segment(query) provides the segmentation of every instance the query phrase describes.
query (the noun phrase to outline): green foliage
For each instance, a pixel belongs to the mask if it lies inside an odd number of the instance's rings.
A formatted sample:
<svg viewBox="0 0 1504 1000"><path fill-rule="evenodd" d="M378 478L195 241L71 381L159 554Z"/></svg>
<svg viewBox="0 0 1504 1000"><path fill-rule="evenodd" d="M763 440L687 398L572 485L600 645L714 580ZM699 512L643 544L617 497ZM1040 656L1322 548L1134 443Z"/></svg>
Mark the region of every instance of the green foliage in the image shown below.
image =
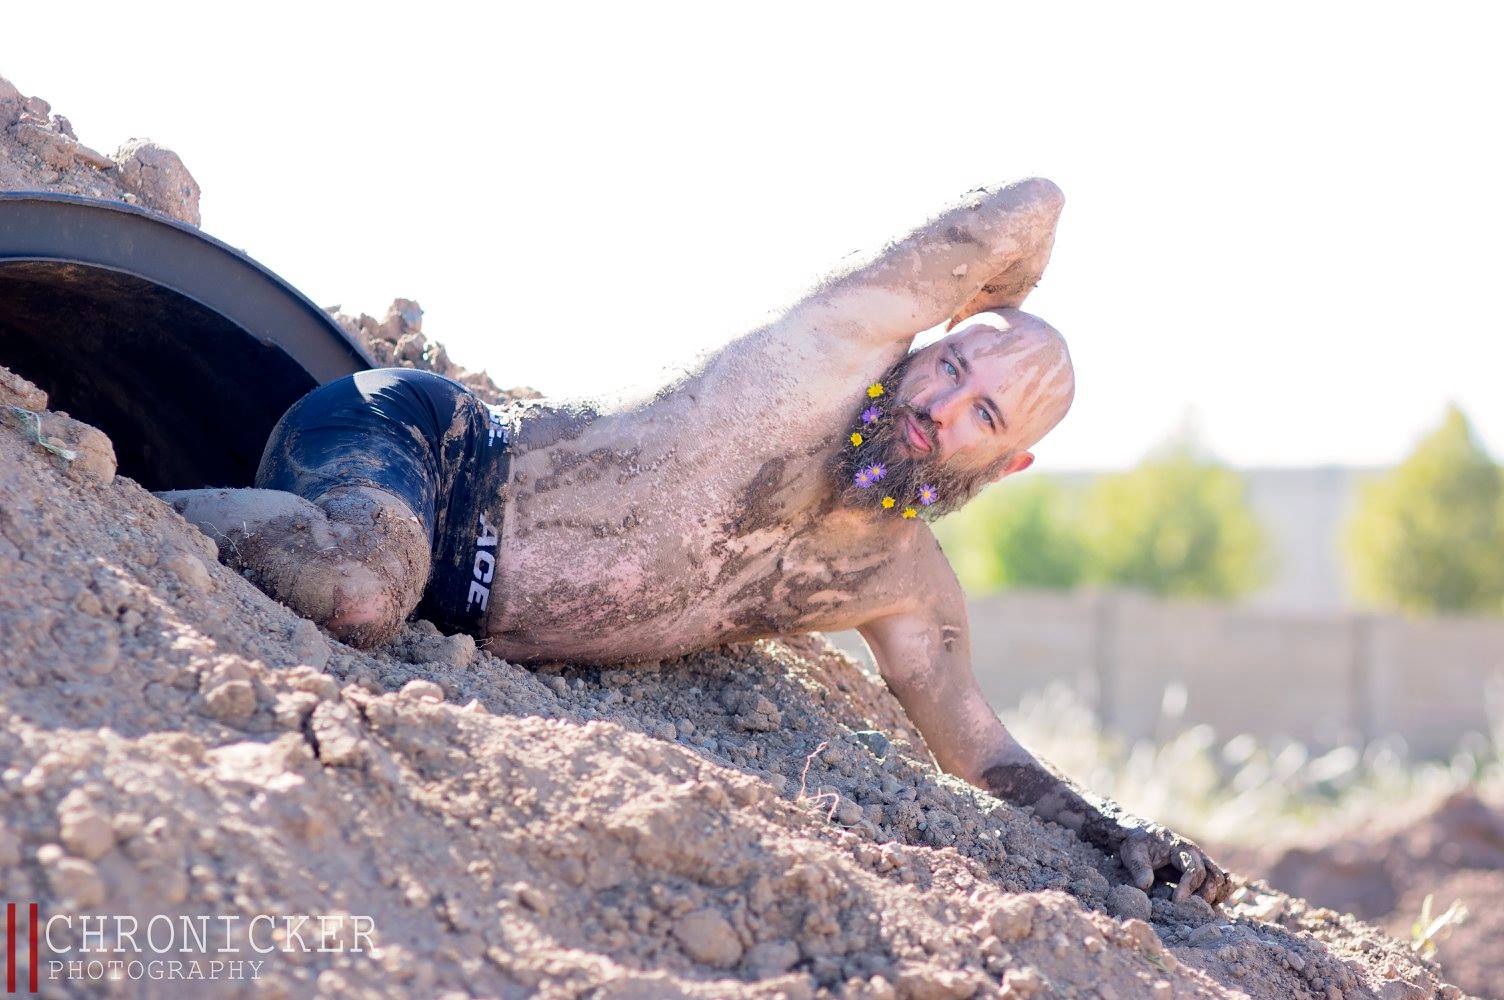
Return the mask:
<svg viewBox="0 0 1504 1000"><path fill-rule="evenodd" d="M1440 426L1423 440L1405 461L1383 476L1365 484L1345 538L1349 570L1359 597L1373 604L1419 612L1500 612L1504 597L1504 490L1498 469L1475 438L1464 414L1452 405Z"/></svg>
<svg viewBox="0 0 1504 1000"><path fill-rule="evenodd" d="M1096 582L1131 587L1159 595L1226 599L1241 596L1258 586L1267 576L1266 544L1263 530L1247 501L1243 479L1238 473L1199 456L1190 443L1180 441L1148 457L1130 472L1101 476L1090 489L1084 503L1082 531L1088 551L1087 578Z"/></svg>
<svg viewBox="0 0 1504 1000"><path fill-rule="evenodd" d="M1068 589L1080 583L1086 558L1074 523L1075 498L1049 477L1038 476L1007 480L980 495L964 509L936 524L936 532L964 587L973 594L1015 587Z"/></svg>
<svg viewBox="0 0 1504 1000"><path fill-rule="evenodd" d="M1235 472L1198 457L1192 445L1183 442L1151 456L1129 473L1101 476L1087 490L1069 489L1045 476L1021 476L986 491L962 511L936 525L936 533L967 591L974 593L1017 587L1068 589L1085 582L1132 587L1164 595L1228 598L1243 594L1262 582L1264 535L1246 500L1242 478Z"/></svg>

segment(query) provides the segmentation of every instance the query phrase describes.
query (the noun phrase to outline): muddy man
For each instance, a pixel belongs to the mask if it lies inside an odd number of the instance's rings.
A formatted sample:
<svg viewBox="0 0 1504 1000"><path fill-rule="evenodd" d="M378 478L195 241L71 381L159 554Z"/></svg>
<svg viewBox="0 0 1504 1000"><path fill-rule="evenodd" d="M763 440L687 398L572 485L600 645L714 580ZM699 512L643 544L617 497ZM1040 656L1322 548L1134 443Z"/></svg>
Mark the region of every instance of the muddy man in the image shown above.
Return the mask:
<svg viewBox="0 0 1504 1000"><path fill-rule="evenodd" d="M470 631L493 653L512 661L629 662L669 657L716 644L806 631L859 629L884 676L945 770L1075 830L1083 839L1119 857L1133 882L1147 891L1157 878L1216 903L1231 891L1227 876L1195 844L1074 786L1015 742L984 699L973 676L964 595L927 522L963 504L982 487L1031 465L1030 448L1064 417L1075 393L1071 360L1059 332L1018 308L1047 263L1063 195L1045 179L972 192L930 222L878 251L853 259L767 323L737 338L652 394L607 406L544 400L495 409L439 375L403 368L364 372L320 387L287 411L266 447L254 489L177 491L162 497L220 542L222 557L272 595L356 646L381 642L414 610L449 629ZM911 351L917 333L944 325L948 335ZM567 354L572 331L554 333Z"/></svg>

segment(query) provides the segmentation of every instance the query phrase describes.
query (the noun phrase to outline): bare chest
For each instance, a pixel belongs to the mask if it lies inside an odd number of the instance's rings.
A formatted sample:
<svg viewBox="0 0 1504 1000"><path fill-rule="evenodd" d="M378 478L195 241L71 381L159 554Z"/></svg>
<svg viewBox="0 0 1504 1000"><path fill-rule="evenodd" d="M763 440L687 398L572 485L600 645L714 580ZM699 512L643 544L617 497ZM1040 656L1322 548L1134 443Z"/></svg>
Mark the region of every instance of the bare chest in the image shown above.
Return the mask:
<svg viewBox="0 0 1504 1000"><path fill-rule="evenodd" d="M726 449L726 455L679 434L611 434L528 457L509 487L499 587L489 626L492 650L515 660L589 659L603 661L666 657L712 644L788 632L851 627L881 588L890 556L848 513L828 509L824 442L787 436L756 449Z"/></svg>

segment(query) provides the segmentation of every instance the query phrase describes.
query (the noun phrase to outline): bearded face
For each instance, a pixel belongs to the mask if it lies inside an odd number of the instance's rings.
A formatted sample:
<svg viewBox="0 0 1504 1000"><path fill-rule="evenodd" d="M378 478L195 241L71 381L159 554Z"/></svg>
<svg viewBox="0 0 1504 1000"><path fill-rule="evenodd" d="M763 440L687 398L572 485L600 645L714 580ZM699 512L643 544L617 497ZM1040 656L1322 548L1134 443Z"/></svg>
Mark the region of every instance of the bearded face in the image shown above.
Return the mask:
<svg viewBox="0 0 1504 1000"><path fill-rule="evenodd" d="M842 505L869 508L881 515L899 518L910 516L932 520L958 509L996 477L1009 455L982 469L964 469L935 457L936 429L927 411L911 406L897 394L915 354L910 352L880 377L881 394L864 395L853 413L847 435L859 435L861 444L852 444L853 436L844 441L834 471ZM932 445L928 456L913 457L904 443L909 419Z"/></svg>

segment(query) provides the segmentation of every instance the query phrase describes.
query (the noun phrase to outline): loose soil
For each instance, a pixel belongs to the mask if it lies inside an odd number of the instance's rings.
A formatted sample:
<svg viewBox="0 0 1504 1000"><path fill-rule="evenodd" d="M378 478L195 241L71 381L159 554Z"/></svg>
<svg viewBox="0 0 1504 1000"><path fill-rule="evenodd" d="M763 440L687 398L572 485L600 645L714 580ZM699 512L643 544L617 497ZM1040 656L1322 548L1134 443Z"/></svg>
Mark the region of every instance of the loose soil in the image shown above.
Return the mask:
<svg viewBox="0 0 1504 1000"><path fill-rule="evenodd" d="M1367 923L1252 884L1222 911L1122 887L1122 868L1069 833L941 774L888 690L817 637L715 648L681 659L606 669L581 663L524 670L419 620L388 645L365 653L340 644L221 565L215 543L130 479L116 475L108 437L47 407L44 393L0 368L0 888L7 900L40 900L45 913L178 914L369 915L375 928L366 948L276 952L255 981L215 983L213 995L423 997L1100 997L1402 998L1459 997L1435 967ZM120 168L37 159L32 129L68 130L12 98L0 80L0 181L130 194ZM94 990L128 996L204 996L206 988L133 981ZM403 359L429 365L439 352L424 347Z"/></svg>
<svg viewBox="0 0 1504 1000"><path fill-rule="evenodd" d="M1504 809L1467 790L1452 794L1416 816L1379 827L1328 833L1315 842L1276 849L1236 851L1231 855L1244 870L1266 876L1270 884L1323 905L1351 912L1408 941L1426 895L1433 895L1432 913L1437 916L1458 899L1468 908L1469 918L1437 943L1437 957L1450 978L1465 989L1498 1000L1504 1000L1504 844Z"/></svg>

